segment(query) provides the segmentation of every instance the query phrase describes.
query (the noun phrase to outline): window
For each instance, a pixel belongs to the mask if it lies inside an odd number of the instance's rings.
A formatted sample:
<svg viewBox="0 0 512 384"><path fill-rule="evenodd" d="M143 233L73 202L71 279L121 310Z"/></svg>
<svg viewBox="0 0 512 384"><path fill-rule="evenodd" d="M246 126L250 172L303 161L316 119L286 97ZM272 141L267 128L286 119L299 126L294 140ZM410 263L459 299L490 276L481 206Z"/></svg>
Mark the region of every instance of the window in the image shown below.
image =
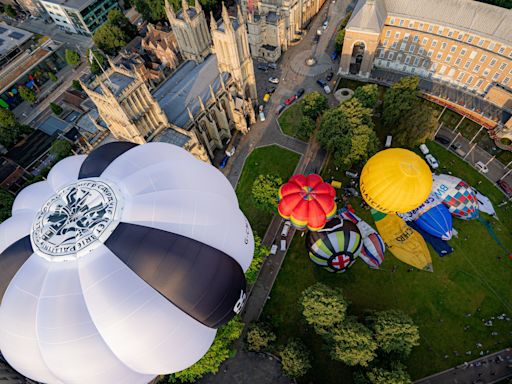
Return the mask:
<svg viewBox="0 0 512 384"><path fill-rule="evenodd" d="M507 76L503 81L504 84L508 84L510 80L509 76L508 78Z"/></svg>
<svg viewBox="0 0 512 384"><path fill-rule="evenodd" d="M400 50L403 50L401 51L405 50L406 44L406 42L402 42L400 46Z"/></svg>
<svg viewBox="0 0 512 384"><path fill-rule="evenodd" d="M503 54L505 50L505 47L502 46L502 48L501 46L498 52L499 54ZM509 54L510 57L512 53L511 51L511 54Z"/></svg>
<svg viewBox="0 0 512 384"><path fill-rule="evenodd" d="M414 23L415 22L411 21L409 23L409 28L413 28L414 27Z"/></svg>
<svg viewBox="0 0 512 384"><path fill-rule="evenodd" d="M488 49L490 50L494 50L495 46L495 43L494 42L490 42L487 48Z"/></svg>
<svg viewBox="0 0 512 384"><path fill-rule="evenodd" d="M434 61L431 66L431 71L435 71L436 69L437 65Z"/></svg>
<svg viewBox="0 0 512 384"><path fill-rule="evenodd" d="M421 47L418 49L418 52L420 55L424 55L425 50L423 49L425 48Z"/></svg>
<svg viewBox="0 0 512 384"><path fill-rule="evenodd" d="M484 68L483 75L485 77L487 77L489 75L490 71L489 67L488 69L487 67L485 70Z"/></svg>
<svg viewBox="0 0 512 384"><path fill-rule="evenodd" d="M449 30L448 35L448 37L452 37L453 35L453 31L451 30Z"/></svg>
<svg viewBox="0 0 512 384"><path fill-rule="evenodd" d="M399 22L399 26L403 26L404 22L404 21L402 18Z"/></svg>
<svg viewBox="0 0 512 384"><path fill-rule="evenodd" d="M468 43L472 43L473 39L474 39L473 36L469 36L467 41Z"/></svg>
<svg viewBox="0 0 512 384"><path fill-rule="evenodd" d="M456 65L460 65L461 61L461 58L460 57L456 59L455 64Z"/></svg>
<svg viewBox="0 0 512 384"><path fill-rule="evenodd" d="M436 47L437 45L437 40L433 40L432 43L432 47Z"/></svg>
<svg viewBox="0 0 512 384"><path fill-rule="evenodd" d="M384 40L382 44L383 46L387 46L388 42L388 40Z"/></svg>
<svg viewBox="0 0 512 384"><path fill-rule="evenodd" d="M419 62L419 58L417 57L415 57L413 65L416 66L418 66Z"/></svg>
<svg viewBox="0 0 512 384"><path fill-rule="evenodd" d="M492 79L494 80L492 81L497 81L500 75L499 73L495 73Z"/></svg>
<svg viewBox="0 0 512 384"><path fill-rule="evenodd" d="M384 58L385 53L384 50L380 50L379 53L379 58Z"/></svg>
<svg viewBox="0 0 512 384"><path fill-rule="evenodd" d="M464 68L468 69L471 63L471 61L467 61L464 66Z"/></svg>
<svg viewBox="0 0 512 384"><path fill-rule="evenodd" d="M446 41L445 43L444 41L441 45L441 50L442 50L446 49L447 45Z"/></svg>
<svg viewBox="0 0 512 384"><path fill-rule="evenodd" d="M409 64L410 62L411 57L410 56L406 56L405 60L405 64Z"/></svg>
<svg viewBox="0 0 512 384"><path fill-rule="evenodd" d="M447 68L445 65L442 65L442 66L439 72L440 74L444 74Z"/></svg>
<svg viewBox="0 0 512 384"><path fill-rule="evenodd" d="M470 55L470 59L474 59L476 57L477 53L476 51L472 51Z"/></svg>
<svg viewBox="0 0 512 384"><path fill-rule="evenodd" d="M392 48L395 49L396 49L397 45L397 43L395 40L392 44Z"/></svg>
<svg viewBox="0 0 512 384"><path fill-rule="evenodd" d="M432 57L433 53L433 50L429 50L427 54L428 57Z"/></svg>
<svg viewBox="0 0 512 384"><path fill-rule="evenodd" d="M498 61L494 58L492 59L491 60L489 64L489 66L493 67L496 63Z"/></svg>
<svg viewBox="0 0 512 384"><path fill-rule="evenodd" d="M410 34L409 33L405 33L403 40L406 42L408 42Z"/></svg>
<svg viewBox="0 0 512 384"><path fill-rule="evenodd" d="M481 79L479 79L476 84L475 87L479 88L481 86L483 82L483 80Z"/></svg>
<svg viewBox="0 0 512 384"><path fill-rule="evenodd" d="M409 52L412 53L413 53L415 49L415 45L411 44L409 47Z"/></svg>
<svg viewBox="0 0 512 384"><path fill-rule="evenodd" d="M439 27L437 33L441 35L442 33L443 35L444 29L443 27Z"/></svg>
<svg viewBox="0 0 512 384"><path fill-rule="evenodd" d="M481 39L480 39L478 43L478 47L479 45L481 47L483 44L485 40Z"/></svg>
<svg viewBox="0 0 512 384"><path fill-rule="evenodd" d="M482 63L487 59L487 56L485 55L483 55L481 56L479 61Z"/></svg>
<svg viewBox="0 0 512 384"><path fill-rule="evenodd" d="M390 29L389 31L388 29L386 32L386 37L390 37L391 33Z"/></svg>
<svg viewBox="0 0 512 384"><path fill-rule="evenodd" d="M424 37L422 40L422 44L425 45L428 43L428 39Z"/></svg>
<svg viewBox="0 0 512 384"><path fill-rule="evenodd" d="M441 60L442 56L442 53L438 53L436 56L437 61L438 60Z"/></svg>
<svg viewBox="0 0 512 384"><path fill-rule="evenodd" d="M388 54L387 59L389 60L393 60L394 56L394 53L392 52L388 52Z"/></svg>
<svg viewBox="0 0 512 384"><path fill-rule="evenodd" d="M461 41L464 35L461 33L459 33L457 37L457 40Z"/></svg>
<svg viewBox="0 0 512 384"><path fill-rule="evenodd" d="M464 56L466 54L467 50L464 48L462 48L459 54L460 56Z"/></svg>
<svg viewBox="0 0 512 384"><path fill-rule="evenodd" d="M414 35L413 40L414 43L418 43L419 39L420 38L416 35Z"/></svg>
<svg viewBox="0 0 512 384"><path fill-rule="evenodd" d="M400 32L395 32L395 39L401 38L400 37Z"/></svg>
<svg viewBox="0 0 512 384"><path fill-rule="evenodd" d="M457 78L457 81L461 81L464 75L464 72L460 72Z"/></svg>
<svg viewBox="0 0 512 384"><path fill-rule="evenodd" d="M506 68L507 64L508 63L502 63L499 68L500 71L502 71Z"/></svg>
<svg viewBox="0 0 512 384"><path fill-rule="evenodd" d="M474 69L473 67L473 72L475 72L475 73L479 71L480 69L480 65L475 65Z"/></svg>
<svg viewBox="0 0 512 384"><path fill-rule="evenodd" d="M395 19L393 18L390 19L390 23L392 26L395 22Z"/></svg>
<svg viewBox="0 0 512 384"><path fill-rule="evenodd" d="M472 83L474 78L472 77L474 76L469 76L466 81L467 85L468 84Z"/></svg>
<svg viewBox="0 0 512 384"><path fill-rule="evenodd" d="M424 26L424 25L425 24L421 23L420 22L419 27L418 29L423 30Z"/></svg>
<svg viewBox="0 0 512 384"><path fill-rule="evenodd" d="M452 58L452 56L451 55L447 55L445 59L445 62L450 62Z"/></svg>
<svg viewBox="0 0 512 384"><path fill-rule="evenodd" d="M456 45L452 45L450 51L450 52L454 53L456 51L457 47Z"/></svg>
<svg viewBox="0 0 512 384"><path fill-rule="evenodd" d="M432 32L433 30L433 25L430 25L428 29L428 32Z"/></svg>

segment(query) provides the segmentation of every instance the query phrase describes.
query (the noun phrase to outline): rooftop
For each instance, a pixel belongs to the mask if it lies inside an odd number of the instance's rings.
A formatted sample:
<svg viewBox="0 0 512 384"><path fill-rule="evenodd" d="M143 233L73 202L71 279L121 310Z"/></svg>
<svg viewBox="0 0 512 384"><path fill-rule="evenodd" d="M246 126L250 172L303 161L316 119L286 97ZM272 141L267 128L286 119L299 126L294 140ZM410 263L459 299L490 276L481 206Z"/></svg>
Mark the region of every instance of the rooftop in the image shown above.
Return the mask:
<svg viewBox="0 0 512 384"><path fill-rule="evenodd" d="M179 127L185 127L189 119L187 106L191 111L194 116L200 108L200 104L198 100L199 95L205 104L210 96L209 86L211 83L214 92L218 91L221 86L217 64L217 59L215 55L210 55L203 63L197 64L192 61L188 61L183 65L155 91L153 95L170 121ZM222 73L224 82L229 78L229 73Z"/></svg>
<svg viewBox="0 0 512 384"><path fill-rule="evenodd" d="M47 3L54 4L68 8L80 10L84 9L88 6L98 0L41 0L42 3Z"/></svg>
<svg viewBox="0 0 512 384"><path fill-rule="evenodd" d="M239 26L239 22L237 18L231 17L230 16L230 20L234 30L237 30ZM221 19L217 21L218 29L218 30L223 32L225 31L224 26L223 20Z"/></svg>
<svg viewBox="0 0 512 384"><path fill-rule="evenodd" d="M196 9L192 7L190 7L187 9L187 13L190 18L194 18L197 14ZM177 18L183 20L184 20L183 9L181 9L176 15Z"/></svg>
<svg viewBox="0 0 512 384"><path fill-rule="evenodd" d="M0 25L0 56L2 56L10 51L17 46L21 45L33 36L33 33L14 27L10 26L3 22Z"/></svg>
<svg viewBox="0 0 512 384"><path fill-rule="evenodd" d="M174 129L170 128L165 130L155 137L152 141L155 142L160 142L172 144L176 145L180 147L184 147L186 143L190 140L190 137L182 133L181 133Z"/></svg>
<svg viewBox="0 0 512 384"><path fill-rule="evenodd" d="M132 82L136 80L134 77L128 76L124 74L119 72L114 71L108 75L108 79L102 80L104 85L108 87L116 97L120 95ZM94 90L98 93L103 94L102 88L98 85Z"/></svg>
<svg viewBox="0 0 512 384"><path fill-rule="evenodd" d="M51 136L57 132L64 132L69 125L69 123L55 116L51 115L38 124L37 129L42 131Z"/></svg>

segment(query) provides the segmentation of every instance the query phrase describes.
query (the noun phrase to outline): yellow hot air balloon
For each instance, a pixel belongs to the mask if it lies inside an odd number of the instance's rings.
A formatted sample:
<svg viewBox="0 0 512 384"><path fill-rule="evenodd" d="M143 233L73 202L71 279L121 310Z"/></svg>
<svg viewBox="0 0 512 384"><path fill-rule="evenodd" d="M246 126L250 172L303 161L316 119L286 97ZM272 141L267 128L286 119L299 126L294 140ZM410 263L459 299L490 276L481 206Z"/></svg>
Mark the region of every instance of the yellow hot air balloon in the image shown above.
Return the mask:
<svg viewBox="0 0 512 384"><path fill-rule="evenodd" d="M426 242L420 234L412 228L407 225L403 219L395 215L387 215L372 209L372 215L379 233L384 241L388 250L401 261L421 270L432 272L433 270L431 257Z"/></svg>
<svg viewBox="0 0 512 384"><path fill-rule="evenodd" d="M391 148L379 152L370 158L362 170L360 181L360 187L363 198L372 208L385 213L404 213L416 208L426 200L432 188L432 174L429 167L425 161L413 152L402 148Z"/></svg>

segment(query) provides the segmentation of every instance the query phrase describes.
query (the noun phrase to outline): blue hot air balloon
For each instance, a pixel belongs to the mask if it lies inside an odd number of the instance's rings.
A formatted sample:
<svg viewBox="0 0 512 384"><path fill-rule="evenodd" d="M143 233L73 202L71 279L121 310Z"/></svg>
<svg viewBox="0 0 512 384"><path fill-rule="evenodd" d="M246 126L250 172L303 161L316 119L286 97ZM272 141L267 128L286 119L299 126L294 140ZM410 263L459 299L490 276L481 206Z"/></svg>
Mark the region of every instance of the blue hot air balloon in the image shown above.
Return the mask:
<svg viewBox="0 0 512 384"><path fill-rule="evenodd" d="M422 214L415 220L414 220L417 225L426 232L436 237L446 240L450 240L452 236L452 232L453 228L452 223L452 217L448 209L443 204L439 204L432 207Z"/></svg>

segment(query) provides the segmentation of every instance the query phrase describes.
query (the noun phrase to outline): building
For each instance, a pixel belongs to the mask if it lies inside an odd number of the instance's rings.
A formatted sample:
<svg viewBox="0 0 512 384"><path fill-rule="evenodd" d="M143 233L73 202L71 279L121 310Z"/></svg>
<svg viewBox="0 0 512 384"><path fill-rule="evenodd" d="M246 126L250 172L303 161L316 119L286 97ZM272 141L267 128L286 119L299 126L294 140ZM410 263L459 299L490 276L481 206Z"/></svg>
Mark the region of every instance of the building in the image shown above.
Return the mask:
<svg viewBox="0 0 512 384"><path fill-rule="evenodd" d="M19 5L22 9L32 15L38 17L47 15L43 7L40 3L39 0L16 0L15 3Z"/></svg>
<svg viewBox="0 0 512 384"><path fill-rule="evenodd" d="M102 25L107 19L108 14L112 9L119 8L118 4L116 0L39 0L41 4L54 22L60 27L69 32L90 36L94 33L96 29Z"/></svg>
<svg viewBox="0 0 512 384"><path fill-rule="evenodd" d="M244 16L246 14L249 44L252 57L263 59L270 62L274 62L278 60L282 53L287 50L291 43L300 39L303 31L311 21L312 17L316 15L322 7L326 0L241 0L241 4Z"/></svg>
<svg viewBox="0 0 512 384"><path fill-rule="evenodd" d="M438 84L474 95L475 103L458 100L440 100L453 109L467 109L462 112L503 136L512 135L512 88L512 10L470 0L359 0L347 25L339 71L343 75L370 78L386 79L388 72L419 76L427 87L433 88ZM489 103L502 109L502 114L485 114L478 105ZM510 127L510 133L503 132L506 127ZM433 101L443 96L433 96Z"/></svg>
<svg viewBox="0 0 512 384"><path fill-rule="evenodd" d="M252 100L257 98L254 71L248 45L247 34L240 11L237 18L229 16L224 5L221 20L212 22L213 35L202 33L206 22L204 13L196 3L193 12L188 12L189 17L194 12L194 20L188 19L191 24L176 34L179 46L180 37L186 42L201 38L194 49L189 49L186 54L181 51L181 56L190 58L154 90L150 91L148 86L138 73L111 62L106 74L97 78L90 84L83 84L84 89L98 109L99 115L117 139L141 143L152 141L169 142L183 147L202 160L208 161L213 159L215 150L224 148L234 131L247 132L251 123L255 122L255 116ZM209 41L208 49L204 49L205 43ZM183 11L176 13L176 20ZM203 58L204 51L209 53Z"/></svg>
<svg viewBox="0 0 512 384"><path fill-rule="evenodd" d="M180 57L179 49L174 31L166 31L155 28L152 24L148 24L146 36L141 40L141 48L146 52L156 57L164 65L172 70L178 66L180 62Z"/></svg>

